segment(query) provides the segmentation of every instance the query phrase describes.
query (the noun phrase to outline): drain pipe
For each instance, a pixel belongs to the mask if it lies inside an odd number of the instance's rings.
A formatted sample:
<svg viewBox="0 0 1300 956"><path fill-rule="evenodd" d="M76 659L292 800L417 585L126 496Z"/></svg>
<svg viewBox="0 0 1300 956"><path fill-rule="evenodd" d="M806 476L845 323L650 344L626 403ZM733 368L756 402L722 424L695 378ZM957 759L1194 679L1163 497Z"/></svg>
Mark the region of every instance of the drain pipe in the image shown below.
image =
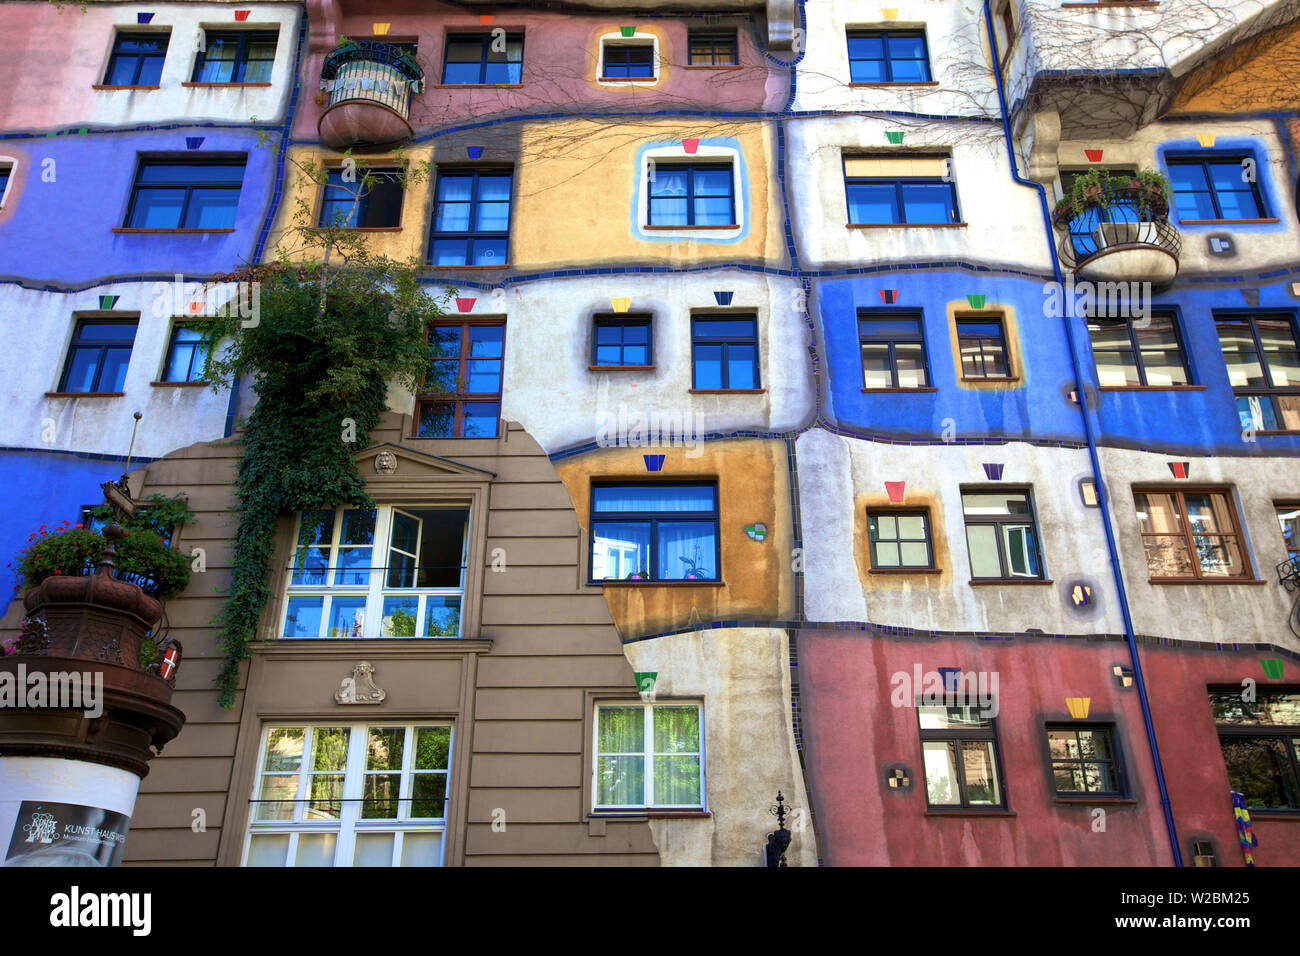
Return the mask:
<svg viewBox="0 0 1300 956"><path fill-rule="evenodd" d="M1084 386L1079 357L1070 322L1074 310L1072 301L1066 309L1063 320L1093 474L1098 494L1098 501L1115 582L1149 747L1152 757L1162 808L1175 865L1181 867L1183 863L1180 845L1173 816L1125 588L1116 540L1110 517L1109 497L1103 479L1095 435ZM1021 177L1018 171L1001 72L997 62L997 46L991 9L991 0L984 0L983 9L1006 146L1013 180L1017 183L1037 190L1055 278L1063 291L1065 284L1056 252L1053 229L1045 190L1041 183Z"/></svg>

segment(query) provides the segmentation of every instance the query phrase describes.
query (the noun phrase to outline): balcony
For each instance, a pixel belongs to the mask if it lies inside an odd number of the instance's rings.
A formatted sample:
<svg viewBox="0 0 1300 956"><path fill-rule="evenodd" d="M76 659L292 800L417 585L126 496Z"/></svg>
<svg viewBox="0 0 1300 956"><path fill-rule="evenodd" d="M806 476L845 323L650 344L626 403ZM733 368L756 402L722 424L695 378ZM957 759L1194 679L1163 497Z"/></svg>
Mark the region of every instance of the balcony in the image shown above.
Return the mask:
<svg viewBox="0 0 1300 956"><path fill-rule="evenodd" d="M410 95L419 92L424 81L423 72L410 52L400 45L370 40L348 40L325 57L320 82L325 107L318 124L319 135L326 146L341 150L355 147L381 149L402 143L414 136L409 120Z"/></svg>
<svg viewBox="0 0 1300 956"><path fill-rule="evenodd" d="M1067 203L1057 211L1056 224L1062 236L1058 250L1062 265L1074 272L1077 278L1097 282L1149 282L1157 288L1169 285L1178 274L1181 245L1180 232L1168 222L1168 207L1162 196L1144 193L1136 186L1113 186L1099 189L1091 195L1087 208L1078 214Z"/></svg>

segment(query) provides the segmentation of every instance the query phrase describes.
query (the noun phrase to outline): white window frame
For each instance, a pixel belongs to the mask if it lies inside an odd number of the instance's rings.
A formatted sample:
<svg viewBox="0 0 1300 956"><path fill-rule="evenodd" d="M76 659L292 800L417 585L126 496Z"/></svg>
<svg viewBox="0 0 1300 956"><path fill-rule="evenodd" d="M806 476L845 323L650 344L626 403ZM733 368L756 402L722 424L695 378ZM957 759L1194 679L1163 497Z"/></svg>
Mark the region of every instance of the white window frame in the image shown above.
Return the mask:
<svg viewBox="0 0 1300 956"><path fill-rule="evenodd" d="M693 700L665 700L653 701L631 700L606 700L595 703L593 723L591 797L593 813L612 814L628 812L643 813L648 810L677 811L681 812L708 811L705 743L706 730L703 701ZM653 762L656 757L682 757L698 756L700 772L700 801L696 804L658 804L653 802ZM599 781L600 761L602 756L640 756L646 759L644 777L643 803L620 805L599 803ZM657 754L653 748L653 710L673 707L689 707L697 710L699 732L698 751L690 753ZM645 750L640 753L602 753L599 749L600 725L600 710L605 709L619 709L640 707L644 713L644 732Z"/></svg>
<svg viewBox="0 0 1300 956"><path fill-rule="evenodd" d="M597 40L598 50L595 79L598 85L612 87L637 86L655 86L662 80L662 63L659 47L659 37L652 33L642 33L638 31L630 37L623 36L621 32L614 32L601 35ZM602 79L604 72L604 55L607 43L618 46L651 46L652 58L653 80L637 79Z"/></svg>
<svg viewBox="0 0 1300 956"><path fill-rule="evenodd" d="M717 241L734 239L742 235L746 228L747 198L740 160L740 151L733 147L700 143L694 153L688 153L681 144L647 149L642 152L639 163L637 196L636 225L638 237L651 240L676 239L686 238ZM720 166L731 165L733 196L736 222L734 229L699 229L688 226L671 229L647 229L649 202L649 176L651 163L706 163L713 162Z"/></svg>
<svg viewBox="0 0 1300 956"><path fill-rule="evenodd" d="M368 639L402 640L423 639L445 639L463 636L469 541L473 506L466 501L448 501L413 505L378 504L369 580L367 585L339 585L327 583L337 570L344 512L354 510L367 510L344 506L336 509L325 584L293 584L293 578L302 518L301 513L296 517L290 547L290 559L285 571L284 599L278 623L277 639L319 640ZM466 518L461 548L459 588L390 588L386 584L394 512L441 510L466 510ZM321 631L327 633L334 597L365 598L365 614L362 634L332 637L326 633L319 633L314 637L285 635L292 598L322 596ZM418 632L422 629L428 600L432 597L456 597L460 599L457 635L425 637ZM406 595L417 598L416 634L411 636L386 635L382 633L384 599L396 595Z"/></svg>
<svg viewBox="0 0 1300 956"><path fill-rule="evenodd" d="M295 867L300 835L306 834L336 834L333 866L353 866L357 834L394 834L392 866L400 866L405 835L411 833L437 833L442 835L437 866L444 865L446 849L446 818L411 818L409 814L414 776L425 771L414 771L415 731L424 728L449 728L448 766L445 772L444 814L449 810L451 788L452 758L455 745L455 728L451 721L421 721L408 724L398 720L365 722L331 721L275 722L263 724L251 790L248 819L240 865L247 866L254 835L289 835L284 867ZM362 820L360 816L366 771L368 736L370 729L405 729L397 819ZM267 746L272 730L286 728L304 728L303 751L298 770L293 771L298 777L292 820L257 820L258 795L265 768ZM345 763L342 807L338 819L316 821L304 819L304 809L311 802L309 782L313 774L310 764L315 730L349 728L348 755Z"/></svg>

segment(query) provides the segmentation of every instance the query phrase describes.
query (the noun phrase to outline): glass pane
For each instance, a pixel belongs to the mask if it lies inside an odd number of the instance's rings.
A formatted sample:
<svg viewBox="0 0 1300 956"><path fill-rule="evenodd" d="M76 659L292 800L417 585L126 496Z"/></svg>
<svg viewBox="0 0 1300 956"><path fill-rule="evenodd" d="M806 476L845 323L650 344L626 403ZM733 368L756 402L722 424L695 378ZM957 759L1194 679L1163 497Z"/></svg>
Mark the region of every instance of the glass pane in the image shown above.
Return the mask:
<svg viewBox="0 0 1300 956"><path fill-rule="evenodd" d="M948 805L961 805L955 765L956 741L923 741L922 746L928 804L937 806Z"/></svg>
<svg viewBox="0 0 1300 956"><path fill-rule="evenodd" d="M1246 574L1238 540L1233 535L1193 535L1193 543L1202 574L1216 576L1241 576Z"/></svg>
<svg viewBox="0 0 1300 956"><path fill-rule="evenodd" d="M1055 790L1061 793L1086 792L1083 772L1079 764L1061 764L1053 766L1053 774Z"/></svg>
<svg viewBox="0 0 1300 956"><path fill-rule="evenodd" d="M281 867L286 865L290 834L255 834L251 836L247 861L247 865L251 867Z"/></svg>
<svg viewBox="0 0 1300 956"><path fill-rule="evenodd" d="M1143 349L1142 360L1148 386L1189 385L1181 351L1176 349L1157 351L1151 351Z"/></svg>
<svg viewBox="0 0 1300 956"><path fill-rule="evenodd" d="M333 866L337 839L337 833L299 833L295 867L326 867Z"/></svg>
<svg viewBox="0 0 1300 956"><path fill-rule="evenodd" d="M459 628L461 599L457 597L431 595L425 598L425 624L422 637L459 637Z"/></svg>
<svg viewBox="0 0 1300 956"><path fill-rule="evenodd" d="M327 637L336 638L359 638L364 636L366 596L335 596L331 599Z"/></svg>
<svg viewBox="0 0 1300 956"><path fill-rule="evenodd" d="M1188 494L1185 499L1190 530L1194 533L1217 532L1229 532L1234 531L1230 507L1225 496L1220 494Z"/></svg>
<svg viewBox="0 0 1300 956"><path fill-rule="evenodd" d="M495 403L465 403L463 407L463 419L464 437L471 438L477 437L486 438L495 437L499 415L499 405Z"/></svg>
<svg viewBox="0 0 1300 956"><path fill-rule="evenodd" d="M970 556L972 578L999 578L1003 577L998 556L997 535L995 526L990 525L968 525L967 534Z"/></svg>
<svg viewBox="0 0 1300 956"><path fill-rule="evenodd" d="M904 183L903 190L906 218L907 223L948 223L955 220L953 199L951 187L946 184L930 184Z"/></svg>
<svg viewBox="0 0 1300 956"><path fill-rule="evenodd" d="M694 225L733 225L732 203L730 198L720 197L708 197L694 199Z"/></svg>
<svg viewBox="0 0 1300 956"><path fill-rule="evenodd" d="M423 727L416 730L414 770L446 770L449 765L450 727Z"/></svg>
<svg viewBox="0 0 1300 956"><path fill-rule="evenodd" d="M255 818L259 820L289 820L293 818L294 803L297 793L299 779L297 774L269 774L263 776L258 794L258 801Z"/></svg>
<svg viewBox="0 0 1300 956"><path fill-rule="evenodd" d="M384 597L381 626L381 636L397 638L404 637L415 637L418 618L419 596L395 596L389 595Z"/></svg>
<svg viewBox="0 0 1300 956"><path fill-rule="evenodd" d="M143 187L137 190L136 197L129 226L133 228L178 228L181 224L181 214L185 198L185 191L181 189L159 189Z"/></svg>
<svg viewBox="0 0 1300 956"><path fill-rule="evenodd" d="M1118 791L1118 784L1114 765L1109 763L1086 763L1084 767L1089 792L1098 792L1113 793Z"/></svg>
<svg viewBox="0 0 1300 956"><path fill-rule="evenodd" d="M741 345L731 344L727 350L727 372L728 376L727 387L731 389L753 389L758 387L757 354L757 347L753 345Z"/></svg>
<svg viewBox="0 0 1300 956"><path fill-rule="evenodd" d="M902 222L896 190L893 184L850 183L847 188L850 222L854 224L889 224Z"/></svg>
<svg viewBox="0 0 1300 956"><path fill-rule="evenodd" d="M661 580L695 579L706 580L717 578L715 558L716 542L716 525L712 522L661 522L658 531L658 557L655 578Z"/></svg>
<svg viewBox="0 0 1300 956"><path fill-rule="evenodd" d="M1008 574L1012 577L1037 577L1039 573L1036 537L1032 526L1002 526Z"/></svg>
<svg viewBox="0 0 1300 956"><path fill-rule="evenodd" d="M888 37L888 50L891 60L896 60L900 58L913 59L924 59L925 55L924 42L922 36L900 36L895 34Z"/></svg>
<svg viewBox="0 0 1300 956"><path fill-rule="evenodd" d="M654 732L654 748L656 753L698 753L700 749L699 744L699 711L697 707L662 706L653 708L652 717Z"/></svg>
<svg viewBox="0 0 1300 956"><path fill-rule="evenodd" d="M723 389L723 370L722 361L723 349L721 345L711 345L697 344L694 349L694 387L698 389Z"/></svg>
<svg viewBox="0 0 1300 956"><path fill-rule="evenodd" d="M357 833L353 865L359 867L392 867L394 833Z"/></svg>
<svg viewBox="0 0 1300 956"><path fill-rule="evenodd" d="M399 800L401 776L398 772L391 774L367 774L364 781L363 796L365 801L361 806L360 815L362 819L397 819L399 812Z"/></svg>
<svg viewBox="0 0 1300 956"><path fill-rule="evenodd" d="M697 168L693 171L694 187L694 193L696 197L707 196L730 196L732 189L732 173L729 167Z"/></svg>
<svg viewBox="0 0 1300 956"><path fill-rule="evenodd" d="M350 728L342 727L340 728L316 728L314 732L312 769L316 771L343 771L346 766L350 732Z"/></svg>
<svg viewBox="0 0 1300 956"><path fill-rule="evenodd" d="M503 346L504 326L496 326L471 326L468 330L469 356L475 358L501 358Z"/></svg>
<svg viewBox="0 0 1300 956"><path fill-rule="evenodd" d="M941 730L956 730L974 728L990 729L992 725L990 718L982 716L979 708L966 705L918 705L919 726L924 730L932 729Z"/></svg>
<svg viewBox="0 0 1300 956"><path fill-rule="evenodd" d="M898 522L896 516L886 515L874 516L869 519L869 529L871 536L877 540L895 540L898 536Z"/></svg>
<svg viewBox="0 0 1300 956"><path fill-rule="evenodd" d="M1241 219L1258 218L1263 214L1253 194L1250 190L1234 190L1230 191L1219 189L1216 194L1223 219Z"/></svg>
<svg viewBox="0 0 1300 956"><path fill-rule="evenodd" d="M592 488L592 509L594 513L659 512L709 512L714 510L716 487L711 485L603 485Z"/></svg>
<svg viewBox="0 0 1300 956"><path fill-rule="evenodd" d="M1233 737L1223 736L1220 741L1232 789L1245 794L1248 806L1267 808L1300 808L1300 790L1289 758L1285 739L1280 737Z"/></svg>
<svg viewBox="0 0 1300 956"><path fill-rule="evenodd" d="M928 387L928 378L926 373L923 346L919 343L900 343L895 346L895 353L898 371L898 387L907 388Z"/></svg>
<svg viewBox="0 0 1300 956"><path fill-rule="evenodd" d="M1270 319L1263 318L1255 320L1261 342L1265 350L1295 350L1298 346L1290 321L1285 319Z"/></svg>
<svg viewBox="0 0 1300 956"><path fill-rule="evenodd" d="M373 559L373 549L369 547L346 547L339 549L338 565L333 582L337 585L368 585Z"/></svg>
<svg viewBox="0 0 1300 956"><path fill-rule="evenodd" d="M439 404L427 403L421 405L418 437L425 438L451 437L453 433L455 416L455 407L450 404Z"/></svg>
<svg viewBox="0 0 1300 956"><path fill-rule="evenodd" d="M898 517L899 538L915 540L922 540L926 537L925 528L925 518L920 515L904 515Z"/></svg>
<svg viewBox="0 0 1300 956"><path fill-rule="evenodd" d="M624 756L612 757L602 756L597 759L597 806L638 806L644 804L644 768L645 758L641 756Z"/></svg>
<svg viewBox="0 0 1300 956"><path fill-rule="evenodd" d="M289 598L284 633L284 637L315 638L320 636L324 597L293 596Z"/></svg>
<svg viewBox="0 0 1300 956"><path fill-rule="evenodd" d="M400 866L405 867L424 867L439 866L441 862L441 850L443 837L441 833L417 833L408 831L404 834Z"/></svg>
<svg viewBox="0 0 1300 956"><path fill-rule="evenodd" d="M130 348L109 348L104 350L104 361L96 391L103 392L117 392L123 390L127 370L131 353Z"/></svg>
<svg viewBox="0 0 1300 956"><path fill-rule="evenodd" d="M267 771L295 771L300 768L304 738L304 728L274 728L269 733L265 761L263 769Z"/></svg>
<svg viewBox="0 0 1300 956"><path fill-rule="evenodd" d="M442 773L414 774L412 788L412 801L409 814L410 818L425 819L443 819L446 815L446 795L447 775Z"/></svg>
<svg viewBox="0 0 1300 956"><path fill-rule="evenodd" d="M476 55L474 63L457 63L449 62L444 65L443 84L477 84L482 74L482 69Z"/></svg>
<svg viewBox="0 0 1300 956"><path fill-rule="evenodd" d="M405 741L405 729L400 727L394 728L370 728L368 736L366 770L387 770L400 771L402 767Z"/></svg>
<svg viewBox="0 0 1300 956"><path fill-rule="evenodd" d="M993 743L989 741L967 741L962 742L967 802L973 805L995 805L1001 803L993 752Z"/></svg>
<svg viewBox="0 0 1300 956"><path fill-rule="evenodd" d="M874 545L875 557L875 565L881 567L898 567L901 563L900 549L898 543L888 542L881 542Z"/></svg>
<svg viewBox="0 0 1300 956"><path fill-rule="evenodd" d="M473 394L489 394L501 392L501 361L496 359L466 361L467 373L467 381L466 392Z"/></svg>
<svg viewBox="0 0 1300 956"><path fill-rule="evenodd" d="M1224 358L1230 382L1233 387L1264 386L1268 384L1255 352L1237 352L1229 353L1225 352Z"/></svg>
<svg viewBox="0 0 1300 956"><path fill-rule="evenodd" d="M901 557L901 565L908 567L926 567L929 563L928 550L925 543L904 543L900 545Z"/></svg>
<svg viewBox="0 0 1300 956"><path fill-rule="evenodd" d="M97 347L74 349L69 363L64 385L65 391L86 392L91 391L98 366L100 351Z"/></svg>
<svg viewBox="0 0 1300 956"><path fill-rule="evenodd" d="M1026 515L1030 513L1028 495L1022 491L986 491L962 493L964 513L968 516Z"/></svg>
<svg viewBox="0 0 1300 956"><path fill-rule="evenodd" d="M685 756L683 757L657 757L654 762L654 784L653 799L656 804L666 806L697 806L701 804L700 780L700 756Z"/></svg>
<svg viewBox="0 0 1300 956"><path fill-rule="evenodd" d="M317 547L301 547L295 550L295 561L291 581L292 585L320 585L325 583L325 576L328 565L330 549Z"/></svg>
<svg viewBox="0 0 1300 956"><path fill-rule="evenodd" d="M1056 758L1075 757L1078 751L1076 735L1073 731L1055 730L1047 730L1050 757Z"/></svg>
<svg viewBox="0 0 1300 956"><path fill-rule="evenodd" d="M192 190L184 224L186 228L212 229L233 227L235 223L239 194L237 190L222 188L208 189L196 188Z"/></svg>
<svg viewBox="0 0 1300 956"><path fill-rule="evenodd" d="M333 534L335 512L331 510L320 510L303 512L300 523L298 545L322 545L327 546L331 543Z"/></svg>
<svg viewBox="0 0 1300 956"><path fill-rule="evenodd" d="M707 338L744 339L752 340L755 336L756 325L754 319L697 319L693 324L693 333L697 339Z"/></svg>
<svg viewBox="0 0 1300 956"><path fill-rule="evenodd" d="M341 817L344 786L344 774L314 774L309 781L310 802L302 814L304 820L337 820Z"/></svg>
<svg viewBox="0 0 1300 956"><path fill-rule="evenodd" d="M644 709L640 707L599 707L597 714L598 719L597 750L598 754L627 754L644 752L645 746Z"/></svg>

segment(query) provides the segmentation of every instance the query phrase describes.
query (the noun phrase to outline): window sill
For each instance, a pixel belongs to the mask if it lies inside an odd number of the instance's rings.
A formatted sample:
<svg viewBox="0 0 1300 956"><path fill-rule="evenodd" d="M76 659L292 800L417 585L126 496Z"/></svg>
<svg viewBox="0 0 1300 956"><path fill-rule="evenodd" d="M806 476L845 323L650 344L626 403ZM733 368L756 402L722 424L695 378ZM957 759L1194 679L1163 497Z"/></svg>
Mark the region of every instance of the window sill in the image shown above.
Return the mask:
<svg viewBox="0 0 1300 956"><path fill-rule="evenodd" d="M993 808L985 810L967 807L960 807L948 809L942 808L928 807L924 815L928 817L989 817L1000 818L1017 816L1016 812L1000 808Z"/></svg>
<svg viewBox="0 0 1300 956"><path fill-rule="evenodd" d="M446 266L428 265L424 268L434 271L481 270L502 270L510 267L504 263L501 265L454 265Z"/></svg>
<svg viewBox="0 0 1300 956"><path fill-rule="evenodd" d="M188 387L197 388L204 388L210 386L211 383L207 381L153 381L149 384L154 387L171 387L184 388Z"/></svg>
<svg viewBox="0 0 1300 956"><path fill-rule="evenodd" d="M726 586L722 580L689 580L685 579L659 580L604 579L606 580L588 580L588 586L643 587L704 587L721 588Z"/></svg>
<svg viewBox="0 0 1300 956"><path fill-rule="evenodd" d="M1257 436L1289 436L1300 435L1300 430L1257 430L1253 433Z"/></svg>
<svg viewBox="0 0 1300 956"><path fill-rule="evenodd" d="M1053 797L1055 803L1059 805L1091 806L1100 804L1113 805L1135 805L1139 802L1135 798L1115 795L1091 795L1087 794L1071 795L1058 794Z"/></svg>
<svg viewBox="0 0 1300 956"><path fill-rule="evenodd" d="M846 227L850 229L886 229L890 228L903 229L927 229L950 228L965 228L969 225L965 221L952 223L891 223L869 224L847 223Z"/></svg>
<svg viewBox="0 0 1300 956"><path fill-rule="evenodd" d="M162 87L158 85L123 85L93 84L92 89L98 91L141 91L158 90Z"/></svg>
<svg viewBox="0 0 1300 956"><path fill-rule="evenodd" d="M896 388L892 387L887 388L881 387L864 387L860 390L864 393L934 393L939 390L935 387L900 387Z"/></svg>
<svg viewBox="0 0 1300 956"><path fill-rule="evenodd" d="M1199 219L1189 220L1181 219L1178 221L1179 225L1222 225L1245 224L1273 224L1281 222L1279 218L1254 218L1252 219Z"/></svg>
<svg viewBox="0 0 1300 956"><path fill-rule="evenodd" d="M720 395L735 394L762 394L767 390L763 388L751 389L699 389L693 388L689 390L689 394L716 394Z"/></svg>
<svg viewBox="0 0 1300 956"><path fill-rule="evenodd" d="M1134 386L1127 385L1123 386L1098 386L1098 391L1202 391L1207 388L1203 385L1189 385L1145 386L1138 385Z"/></svg>
<svg viewBox="0 0 1300 956"><path fill-rule="evenodd" d="M658 82L659 77L619 77L601 76L597 78L599 82L614 83L653 83Z"/></svg>
<svg viewBox="0 0 1300 956"><path fill-rule="evenodd" d="M852 88L880 88L903 87L937 87L940 85L938 81L887 81L885 82L850 82L849 86Z"/></svg>
<svg viewBox="0 0 1300 956"><path fill-rule="evenodd" d="M1152 585L1262 585L1270 582L1261 579L1241 578L1228 578L1190 577L1149 578L1148 583Z"/></svg>
<svg viewBox="0 0 1300 956"><path fill-rule="evenodd" d="M77 398L90 397L103 398L122 397L126 394L123 392L66 392L50 391L45 393L45 397L50 398Z"/></svg>
<svg viewBox="0 0 1300 956"><path fill-rule="evenodd" d="M653 370L657 367L653 365L588 365L589 371L649 371Z"/></svg>
<svg viewBox="0 0 1300 956"><path fill-rule="evenodd" d="M916 574L931 575L943 573L942 569L934 568L869 568L868 573L874 575L912 575Z"/></svg>
<svg viewBox="0 0 1300 956"><path fill-rule="evenodd" d="M645 819L700 819L711 818L711 812L704 810L693 810L673 811L638 808L625 811L614 811L608 810L594 811L587 814L587 819L615 820L620 819L640 820Z"/></svg>
<svg viewBox="0 0 1300 956"><path fill-rule="evenodd" d="M999 377L995 376L975 377L968 377L962 376L959 381L978 384L980 383L1003 384L1018 383L1022 380L1017 376Z"/></svg>
<svg viewBox="0 0 1300 956"><path fill-rule="evenodd" d="M739 64L687 64L682 68L690 70L738 70L743 67Z"/></svg>
<svg viewBox="0 0 1300 956"><path fill-rule="evenodd" d="M427 88L436 89L447 89L451 90L466 89L516 89L523 88L524 83L510 84L488 84L467 83L463 84L433 84Z"/></svg>
<svg viewBox="0 0 1300 956"><path fill-rule="evenodd" d="M271 88L272 82L197 82L187 81L182 83L181 86L187 88Z"/></svg>
<svg viewBox="0 0 1300 956"><path fill-rule="evenodd" d="M971 579L968 583L972 586L996 586L1011 585L1015 586L1036 585L1051 585L1054 583L1052 579L1031 578L1013 578L1009 579Z"/></svg>
<svg viewBox="0 0 1300 956"><path fill-rule="evenodd" d="M645 224L642 228L647 230L656 231L685 231L708 230L720 231L733 230L741 228L739 224L716 225L663 225Z"/></svg>
<svg viewBox="0 0 1300 956"><path fill-rule="evenodd" d="M194 228L145 228L123 227L113 227L112 232L122 234L227 234L236 232L234 228L198 229Z"/></svg>
<svg viewBox="0 0 1300 956"><path fill-rule="evenodd" d="M387 227L349 227L345 226L335 227L331 227L318 225L314 227L311 227L312 231L319 232L331 228L340 228L345 230L350 233L375 233L398 232L402 231L403 227L399 225Z"/></svg>

